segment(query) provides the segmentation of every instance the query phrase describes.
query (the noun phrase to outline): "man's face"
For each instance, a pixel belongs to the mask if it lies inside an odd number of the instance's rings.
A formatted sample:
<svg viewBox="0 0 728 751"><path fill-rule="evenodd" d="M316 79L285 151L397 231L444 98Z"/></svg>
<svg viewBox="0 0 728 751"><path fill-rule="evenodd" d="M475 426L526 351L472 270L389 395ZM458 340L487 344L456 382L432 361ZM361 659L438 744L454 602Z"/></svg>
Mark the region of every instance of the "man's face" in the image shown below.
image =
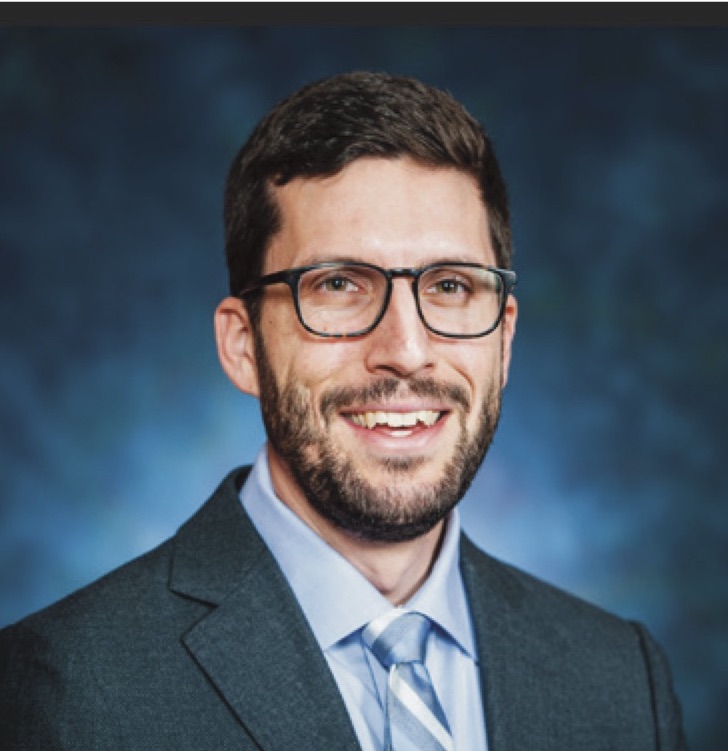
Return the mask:
<svg viewBox="0 0 728 751"><path fill-rule="evenodd" d="M325 339L306 332L297 319L289 289L283 284L266 289L256 341L257 388L269 441L269 459L274 486L283 500L316 526L329 525L369 541L411 540L433 528L462 497L487 451L498 420L501 390L505 382L516 315L515 302L510 299L503 324L489 336L471 340L445 339L428 331L418 316L410 279L395 279L388 312L371 334L351 339ZM457 170L425 168L409 160L361 159L331 178L295 180L276 191L283 224L266 255L265 273L331 260L365 261L384 267L419 267L436 261L461 261L495 265L483 204L473 179Z"/></svg>

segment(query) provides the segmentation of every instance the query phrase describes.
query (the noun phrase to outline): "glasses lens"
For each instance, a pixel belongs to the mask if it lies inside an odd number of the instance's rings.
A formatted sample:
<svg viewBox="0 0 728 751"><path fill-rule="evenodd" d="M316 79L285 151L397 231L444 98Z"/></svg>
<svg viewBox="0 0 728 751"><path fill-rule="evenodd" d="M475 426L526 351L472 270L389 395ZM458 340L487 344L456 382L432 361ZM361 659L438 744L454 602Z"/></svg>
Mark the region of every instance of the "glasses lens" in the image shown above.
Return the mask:
<svg viewBox="0 0 728 751"><path fill-rule="evenodd" d="M352 335L366 330L374 324L380 312L386 295L387 281L385 276L375 269L354 265L334 265L306 271L299 279L298 296L301 315L306 325L317 333L330 336L341 335Z"/></svg>
<svg viewBox="0 0 728 751"><path fill-rule="evenodd" d="M502 279L496 272L477 266L448 266L444 265L431 268L420 278L418 291L422 314L429 327L442 334L458 336L473 336L482 335L492 330L498 322L504 291Z"/></svg>

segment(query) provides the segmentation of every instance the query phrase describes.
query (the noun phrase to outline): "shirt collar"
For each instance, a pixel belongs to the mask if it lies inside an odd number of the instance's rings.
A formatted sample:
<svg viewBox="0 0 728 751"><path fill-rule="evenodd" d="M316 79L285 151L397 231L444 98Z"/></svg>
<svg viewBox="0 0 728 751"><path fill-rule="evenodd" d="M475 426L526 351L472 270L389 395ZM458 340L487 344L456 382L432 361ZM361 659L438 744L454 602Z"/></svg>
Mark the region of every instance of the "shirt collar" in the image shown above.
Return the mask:
<svg viewBox="0 0 728 751"><path fill-rule="evenodd" d="M391 609L392 605L356 568L321 538L276 496L271 482L265 445L259 453L249 477L241 491L241 501L248 514L277 561L310 624L316 638L324 651L367 624L370 620ZM428 616L456 642L464 652L474 659L475 645L467 601L459 567L460 522L456 508L448 518L444 540L430 576L405 606Z"/></svg>

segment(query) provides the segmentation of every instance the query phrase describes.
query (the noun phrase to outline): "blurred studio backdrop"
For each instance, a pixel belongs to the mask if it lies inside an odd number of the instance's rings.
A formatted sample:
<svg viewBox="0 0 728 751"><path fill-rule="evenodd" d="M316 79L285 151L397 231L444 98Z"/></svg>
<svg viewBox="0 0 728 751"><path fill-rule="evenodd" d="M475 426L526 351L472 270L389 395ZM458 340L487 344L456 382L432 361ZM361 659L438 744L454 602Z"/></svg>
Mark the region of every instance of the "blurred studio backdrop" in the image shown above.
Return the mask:
<svg viewBox="0 0 728 751"><path fill-rule="evenodd" d="M626 617L644 620L668 651L694 751L722 751L728 732L728 616L727 401L728 238L728 34L725 28L330 27L316 25L243 27L0 28L0 626L40 608L164 540L199 506L230 468L253 460L263 438L257 402L237 392L218 367L211 314L226 290L221 207L227 164L266 109L306 81L362 67L413 75L453 92L483 122L493 138L512 196L520 315L512 373L494 446L462 507L467 531L486 550Z"/></svg>

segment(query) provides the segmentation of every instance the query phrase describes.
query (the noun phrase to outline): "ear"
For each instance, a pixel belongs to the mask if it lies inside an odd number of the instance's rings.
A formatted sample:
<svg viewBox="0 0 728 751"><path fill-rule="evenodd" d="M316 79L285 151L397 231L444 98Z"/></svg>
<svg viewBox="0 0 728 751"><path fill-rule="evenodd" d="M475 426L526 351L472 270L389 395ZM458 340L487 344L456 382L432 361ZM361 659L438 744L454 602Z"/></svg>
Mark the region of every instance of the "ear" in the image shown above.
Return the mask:
<svg viewBox="0 0 728 751"><path fill-rule="evenodd" d="M512 294L507 297L502 324L502 388L507 384L512 352L512 345L515 334L518 310L516 298Z"/></svg>
<svg viewBox="0 0 728 751"><path fill-rule="evenodd" d="M245 393L259 398L259 384L253 334L247 310L243 302L239 298L227 297L217 307L214 317L215 334L219 359L223 369L235 386Z"/></svg>

